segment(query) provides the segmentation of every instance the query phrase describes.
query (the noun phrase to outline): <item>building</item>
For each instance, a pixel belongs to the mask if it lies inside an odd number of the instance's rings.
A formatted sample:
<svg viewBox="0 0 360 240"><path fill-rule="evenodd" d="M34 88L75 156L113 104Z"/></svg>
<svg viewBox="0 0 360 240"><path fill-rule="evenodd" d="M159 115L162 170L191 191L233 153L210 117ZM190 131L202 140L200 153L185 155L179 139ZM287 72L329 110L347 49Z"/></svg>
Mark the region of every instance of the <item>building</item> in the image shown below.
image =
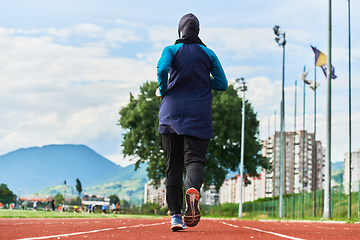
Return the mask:
<svg viewBox="0 0 360 240"><path fill-rule="evenodd" d="M165 207L167 206L166 197L166 191L165 180L162 180L160 185L158 189L155 189L151 184L151 180L146 183L145 182L144 193L144 203L158 203L161 207ZM201 188L200 193L200 198L199 200L200 204L207 205L212 205L218 203L219 197L219 193L216 191L215 186L211 185L209 189L205 191L203 187Z"/></svg>
<svg viewBox="0 0 360 240"><path fill-rule="evenodd" d="M82 199L82 204L87 206L90 205L102 206L105 205L109 206L110 204L110 198L98 197L90 197L86 195ZM68 200L65 201L68 202Z"/></svg>
<svg viewBox="0 0 360 240"><path fill-rule="evenodd" d="M321 141L315 141L314 134L301 130L296 132L284 132L284 154L283 167L282 171L284 180L283 185L284 193L300 193L304 189L305 192L310 192L315 190L323 189L324 169L324 163L325 159L324 152ZM280 185L279 186L280 178L280 132L276 132L275 134L270 136L265 140L263 141L262 154L263 156L268 158L273 169L274 170L266 173L265 184L266 197L270 197L279 195Z"/></svg>
<svg viewBox="0 0 360 240"><path fill-rule="evenodd" d="M354 192L359 190L360 172L360 148L358 151L354 152L351 153L351 183L352 181L351 187L351 191ZM344 189L347 195L349 191L349 153L345 153L344 164L344 172L343 179Z"/></svg>
<svg viewBox="0 0 360 240"><path fill-rule="evenodd" d="M158 188L159 189L155 189L153 185L151 185L151 181L148 181L146 184L145 182L144 193L144 203L155 203L159 204L160 207L164 207L167 206L166 199L166 193L165 180L161 180L160 185Z"/></svg>
<svg viewBox="0 0 360 240"><path fill-rule="evenodd" d="M233 177L225 180L223 184L220 189L220 204L227 203L240 203L240 175L236 175ZM243 189L242 202L254 201L259 198L265 198L265 174L264 170L258 177L251 177L250 179L251 183L247 185L248 186L243 185Z"/></svg>
<svg viewBox="0 0 360 240"><path fill-rule="evenodd" d="M200 191L200 198L199 200L200 204L205 205L213 205L217 203L218 203L219 199L219 194L216 190L214 185L211 185L209 189L205 191L204 192L204 188L201 188Z"/></svg>

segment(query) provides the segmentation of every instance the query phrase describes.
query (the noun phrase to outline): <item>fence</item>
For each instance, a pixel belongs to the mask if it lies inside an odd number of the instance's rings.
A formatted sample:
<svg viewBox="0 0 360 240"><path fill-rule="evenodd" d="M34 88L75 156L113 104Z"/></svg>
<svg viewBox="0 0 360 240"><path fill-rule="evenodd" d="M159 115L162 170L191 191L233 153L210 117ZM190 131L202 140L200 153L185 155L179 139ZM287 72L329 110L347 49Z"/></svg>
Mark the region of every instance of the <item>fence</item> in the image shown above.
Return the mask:
<svg viewBox="0 0 360 240"><path fill-rule="evenodd" d="M317 190L314 198L314 192L285 195L283 199L283 217L287 219L320 219L323 217L324 209L324 190ZM243 203L243 218L278 218L279 210L279 204L278 195L274 200L272 198L265 198L256 200L256 201ZM331 203L330 205L331 219L338 220L348 220L349 201L348 186L340 185L331 188ZM238 204L232 203L225 204L214 206L202 206L202 215L209 215L229 217L238 217ZM357 190L351 192L351 221L360 221L360 181L352 183L352 188Z"/></svg>

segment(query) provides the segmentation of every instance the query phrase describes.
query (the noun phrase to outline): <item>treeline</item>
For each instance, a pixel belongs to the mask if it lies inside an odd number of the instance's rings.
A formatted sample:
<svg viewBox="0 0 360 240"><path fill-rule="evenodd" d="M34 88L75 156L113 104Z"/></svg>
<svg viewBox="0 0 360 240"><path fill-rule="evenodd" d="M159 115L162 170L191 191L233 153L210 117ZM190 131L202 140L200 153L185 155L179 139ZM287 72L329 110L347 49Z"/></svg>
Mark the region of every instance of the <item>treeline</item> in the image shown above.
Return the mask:
<svg viewBox="0 0 360 240"><path fill-rule="evenodd" d="M3 205L14 203L17 196L7 187L7 184L1 183L0 186L0 203L5 204Z"/></svg>

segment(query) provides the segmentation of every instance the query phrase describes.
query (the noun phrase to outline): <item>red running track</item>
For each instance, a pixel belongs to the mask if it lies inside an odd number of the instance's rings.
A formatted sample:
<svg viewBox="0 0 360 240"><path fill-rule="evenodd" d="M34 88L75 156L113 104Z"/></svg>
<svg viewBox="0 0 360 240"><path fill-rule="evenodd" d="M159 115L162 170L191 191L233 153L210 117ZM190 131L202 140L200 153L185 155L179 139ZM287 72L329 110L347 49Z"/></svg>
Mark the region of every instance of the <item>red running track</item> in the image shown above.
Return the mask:
<svg viewBox="0 0 360 240"><path fill-rule="evenodd" d="M116 218L112 219L96 218L87 219L81 218L56 219L52 218L42 219L16 219L4 218L0 219L0 240L15 239L108 239L144 239L148 240L157 239L182 239L187 238L192 240L199 239L214 239L218 240L223 239L288 239L299 240L303 239L316 240L324 239L328 240L337 239L360 239L360 224L354 224L300 222L258 221L232 220L209 219L203 218L197 226L183 231L173 232L170 231L170 217L159 219L134 219Z"/></svg>

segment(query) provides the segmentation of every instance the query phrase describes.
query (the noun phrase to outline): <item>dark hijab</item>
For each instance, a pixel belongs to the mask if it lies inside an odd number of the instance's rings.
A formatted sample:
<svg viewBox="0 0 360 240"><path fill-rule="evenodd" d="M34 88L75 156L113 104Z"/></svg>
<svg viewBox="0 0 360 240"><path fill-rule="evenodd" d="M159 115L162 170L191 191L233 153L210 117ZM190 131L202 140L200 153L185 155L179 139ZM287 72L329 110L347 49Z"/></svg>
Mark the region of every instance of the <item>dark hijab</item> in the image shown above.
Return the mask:
<svg viewBox="0 0 360 240"><path fill-rule="evenodd" d="M175 44L182 43L197 43L206 46L201 40L198 36L200 28L199 27L199 21L196 16L191 13L185 15L180 19L178 29L179 39L176 40Z"/></svg>

